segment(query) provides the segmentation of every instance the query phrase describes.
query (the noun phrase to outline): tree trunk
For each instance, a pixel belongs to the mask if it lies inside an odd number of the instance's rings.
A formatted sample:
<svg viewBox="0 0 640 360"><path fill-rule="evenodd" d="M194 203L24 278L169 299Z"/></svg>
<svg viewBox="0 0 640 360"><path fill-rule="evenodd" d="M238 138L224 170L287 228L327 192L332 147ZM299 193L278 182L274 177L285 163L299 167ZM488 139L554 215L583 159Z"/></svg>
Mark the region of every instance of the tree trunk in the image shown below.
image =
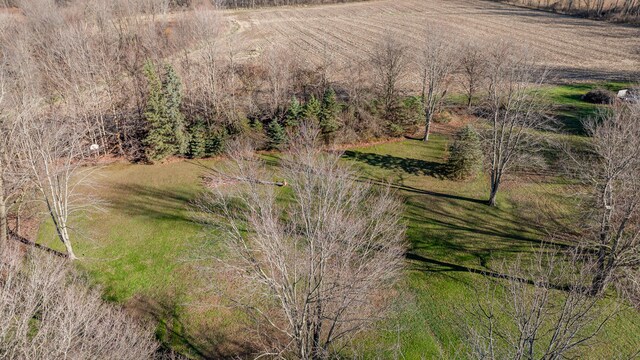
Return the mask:
<svg viewBox="0 0 640 360"><path fill-rule="evenodd" d="M593 279L590 292L592 296L597 296L603 291L607 276L607 270L605 266L604 255L604 251L600 249L600 253L598 257L596 273Z"/></svg>
<svg viewBox="0 0 640 360"><path fill-rule="evenodd" d="M73 260L77 260L77 258L74 252L70 242L66 228L63 228L61 232L61 239L66 249L68 258L73 261Z"/></svg>
<svg viewBox="0 0 640 360"><path fill-rule="evenodd" d="M488 201L488 205L492 207L493 207L497 206L496 199L499 187L499 181L492 179L491 183L491 187L490 196Z"/></svg>
<svg viewBox="0 0 640 360"><path fill-rule="evenodd" d="M322 312L322 304L319 299L316 304L316 318L313 331L312 359L315 360L320 360L324 358L324 354L322 346L320 344L320 337L322 329L322 320L321 316Z"/></svg>
<svg viewBox="0 0 640 360"><path fill-rule="evenodd" d="M60 240L66 248L68 258L71 260L76 260L77 258L74 253L69 237L67 229L66 224L61 221L56 215L51 206L50 202L47 199L46 203L53 222L58 236Z"/></svg>
<svg viewBox="0 0 640 360"><path fill-rule="evenodd" d="M427 114L426 117L425 136L424 134L423 141L426 142L429 140L429 139L432 116L429 114Z"/></svg>

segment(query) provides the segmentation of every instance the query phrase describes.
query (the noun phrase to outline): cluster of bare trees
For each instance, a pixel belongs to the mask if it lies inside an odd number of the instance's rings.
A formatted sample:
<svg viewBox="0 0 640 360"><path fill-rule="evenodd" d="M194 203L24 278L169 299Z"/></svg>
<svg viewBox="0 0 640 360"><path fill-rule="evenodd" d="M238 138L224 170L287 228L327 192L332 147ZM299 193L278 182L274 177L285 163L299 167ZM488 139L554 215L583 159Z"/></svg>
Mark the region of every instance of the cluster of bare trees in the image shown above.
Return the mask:
<svg viewBox="0 0 640 360"><path fill-rule="evenodd" d="M175 55L178 50L210 35L217 26L216 16L204 17L207 10L172 21L166 16L161 16L167 9L163 1L94 1L63 4L54 1L26 0L15 3L19 10L8 15L0 28L0 129L2 133L0 172L0 244L4 244L9 236L9 217L17 219L12 231L19 234L22 205L36 201L44 205L35 207L36 211L42 209L48 214L70 258L75 259L69 233L69 224L73 212L95 202L78 202L81 186L87 176L83 167L95 157L110 152L123 155L137 153L140 147L139 133L145 131L141 117L145 104L145 85L140 68L143 63Z"/></svg>
<svg viewBox="0 0 640 360"><path fill-rule="evenodd" d="M588 122L586 126L591 136L590 148L587 156L573 156L574 164L572 171L582 180L587 191L582 192L585 230L578 240L580 245L595 263L592 280L591 291L593 295L599 295L611 286L624 291L637 301L640 258L640 150L638 144L640 140L640 106L636 104L620 104L604 111L596 118Z"/></svg>
<svg viewBox="0 0 640 360"><path fill-rule="evenodd" d="M339 161L339 154L321 152L318 144L320 131L312 126L303 125L301 136L284 155L276 172L269 168L245 145L235 145L229 155L229 165L212 173L210 184L211 194L203 204L203 208L220 228L226 250L222 257L217 259L235 285L231 300L254 317L260 327L259 336L265 340L265 355L287 358L292 355L301 359L323 359L342 349L353 336L384 317L390 303L390 295L403 267L405 247L403 227L400 222L400 203L388 188L375 188L370 184L356 181L353 173Z"/></svg>
<svg viewBox="0 0 640 360"><path fill-rule="evenodd" d="M25 256L14 245L0 249L0 357L4 359L45 359L62 358L85 359L153 359L159 344L155 341L152 329L133 320L121 310L103 302L98 291L90 289L80 276L72 271L67 262L46 253L30 252Z"/></svg>
<svg viewBox="0 0 640 360"><path fill-rule="evenodd" d="M385 109L391 109L400 99L400 81L413 71L418 70L421 89L421 99L425 128L423 139L428 142L431 126L435 116L442 110L443 102L449 90L453 88L464 91L467 97L467 105L486 124L482 131L487 165L490 175L490 186L489 205L495 206L498 192L504 176L517 166L529 162L540 148L534 131L548 129L552 121L546 114L545 103L540 92L535 89L545 82L546 73L537 63L535 55L516 45L499 39L488 44L459 44L448 41L437 35L442 30L432 29L426 36L423 53L418 56L411 56L407 49L388 41L376 52L374 72L380 80L376 83Z"/></svg>
<svg viewBox="0 0 640 360"><path fill-rule="evenodd" d="M283 6L306 5L333 4L360 1L367 1L365 0L211 0L212 3L222 8L250 8L270 6Z"/></svg>
<svg viewBox="0 0 640 360"><path fill-rule="evenodd" d="M640 17L640 2L637 0L563 0L558 1L544 0L509 0L506 2L557 12L568 14L584 16L596 19L603 19L626 22L637 22Z"/></svg>
<svg viewBox="0 0 640 360"><path fill-rule="evenodd" d="M595 118L585 122L590 138L587 148L577 155L570 152L569 176L579 181L577 196L582 199L580 219L582 231L566 239L574 244L570 250L540 249L532 261L521 259L498 270L501 275L485 279L487 287L479 290L480 299L471 312L474 320L468 327L470 331L469 353L473 358L491 359L508 358L531 359L559 359L584 355L596 336L622 307L638 305L640 276L638 269L640 262L640 145L640 104L620 103L604 110ZM636 348L633 353L619 355L631 358L637 356Z"/></svg>
<svg viewBox="0 0 640 360"><path fill-rule="evenodd" d="M503 263L499 270L502 275L483 279L480 286L476 286L477 301L469 311L468 338L467 350L470 357L476 359L562 359L585 356L595 337L602 332L605 326L618 312L620 304L591 295L589 287L585 283L594 269L593 263L584 262L581 255L576 251L566 254L553 248L540 248L532 258L525 260L521 256L509 264ZM632 357L638 354L619 354Z"/></svg>

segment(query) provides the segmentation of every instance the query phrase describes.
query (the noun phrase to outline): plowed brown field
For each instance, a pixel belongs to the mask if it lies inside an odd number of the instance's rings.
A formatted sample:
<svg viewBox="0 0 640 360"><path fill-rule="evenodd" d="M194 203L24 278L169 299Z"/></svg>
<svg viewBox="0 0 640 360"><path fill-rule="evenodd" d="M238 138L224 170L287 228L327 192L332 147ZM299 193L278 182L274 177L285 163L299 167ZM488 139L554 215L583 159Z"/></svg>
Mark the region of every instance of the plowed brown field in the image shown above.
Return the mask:
<svg viewBox="0 0 640 360"><path fill-rule="evenodd" d="M439 29L440 33L450 39L468 39L472 41L492 40L498 38L509 39L538 53L546 65L562 78L591 79L637 79L640 69L640 28L559 15L480 0L381 0L375 1L319 6L253 9L224 11L231 24L229 36L239 54L250 56L261 53L274 44L290 47L309 60L318 62L328 54L332 61L344 63L368 57L374 46L390 34L418 51L423 41L426 27Z"/></svg>

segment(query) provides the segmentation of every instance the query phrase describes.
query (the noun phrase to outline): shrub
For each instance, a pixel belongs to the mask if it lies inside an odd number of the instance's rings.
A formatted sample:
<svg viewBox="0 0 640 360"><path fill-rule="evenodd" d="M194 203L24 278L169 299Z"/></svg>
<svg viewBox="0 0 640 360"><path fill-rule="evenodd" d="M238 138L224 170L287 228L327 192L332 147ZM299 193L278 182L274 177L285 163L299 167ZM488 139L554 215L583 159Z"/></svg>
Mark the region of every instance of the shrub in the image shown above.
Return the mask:
<svg viewBox="0 0 640 360"><path fill-rule="evenodd" d="M479 172L481 168L483 155L479 135L472 126L468 125L456 133L454 142L449 147L449 152L448 165L451 177L455 179L465 179L473 177Z"/></svg>
<svg viewBox="0 0 640 360"><path fill-rule="evenodd" d="M218 155L223 151L225 140L227 133L226 131L217 129L209 129L202 119L199 119L189 127L189 135L190 139L188 153L189 158L200 158Z"/></svg>
<svg viewBox="0 0 640 360"><path fill-rule="evenodd" d="M399 115L400 124L407 126L414 126L423 122L425 115L424 107L422 103L421 97L417 96L410 96L402 100L401 106L401 111Z"/></svg>
<svg viewBox="0 0 640 360"><path fill-rule="evenodd" d="M581 97L582 100L590 103L597 104L613 104L616 99L616 95L614 92L600 88L592 90L587 93Z"/></svg>
<svg viewBox="0 0 640 360"><path fill-rule="evenodd" d="M452 121L454 119L453 118L452 114L446 111L441 111L434 115L433 120L436 123L441 123L446 124Z"/></svg>
<svg viewBox="0 0 640 360"><path fill-rule="evenodd" d="M389 123L388 132L389 130L389 135L393 137L398 137L403 135L405 131L403 127L401 125L393 123Z"/></svg>

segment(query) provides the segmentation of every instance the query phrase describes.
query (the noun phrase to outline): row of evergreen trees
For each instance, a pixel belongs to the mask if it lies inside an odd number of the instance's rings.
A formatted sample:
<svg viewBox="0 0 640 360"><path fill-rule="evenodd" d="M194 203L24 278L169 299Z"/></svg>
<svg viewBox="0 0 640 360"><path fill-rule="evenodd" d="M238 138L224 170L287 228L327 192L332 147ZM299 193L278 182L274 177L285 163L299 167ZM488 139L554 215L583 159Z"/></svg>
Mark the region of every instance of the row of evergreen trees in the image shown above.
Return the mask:
<svg viewBox="0 0 640 360"><path fill-rule="evenodd" d="M339 117L341 110L341 106L338 102L336 94L332 88L328 88L324 93L321 100L312 95L304 105L294 95L291 99L283 120L272 119L267 127L268 149L277 149L287 142L287 128L294 129L303 121L307 121L319 124L324 140L328 143L332 141L335 133L340 127Z"/></svg>
<svg viewBox="0 0 640 360"><path fill-rule="evenodd" d="M169 64L164 65L161 71L150 61L145 64L143 71L148 83L147 101L144 116L146 123L146 134L143 140L145 158L150 162L160 161L174 155L196 158L217 155L222 149L228 131L211 129L202 119L195 119L189 124L181 111L182 99L182 84L174 68ZM337 98L336 92L331 88L327 88L321 99L312 96L304 104L294 96L291 100L285 114L281 119L275 118L269 121L265 132L267 137L266 148L271 149L280 149L287 141L287 134L294 131L305 120L319 125L324 140L328 143L334 140L335 133L340 127L340 115L342 107Z"/></svg>
<svg viewBox="0 0 640 360"><path fill-rule="evenodd" d="M149 61L145 64L143 71L147 80L148 88L147 101L144 116L146 123L146 134L142 142L144 147L144 154L147 161L152 162L161 161L172 155L186 156L197 158L216 155L222 150L226 131L209 128L202 119L196 119L189 124L181 111L182 101L182 83L174 68L169 64L164 65L161 74L153 63Z"/></svg>

